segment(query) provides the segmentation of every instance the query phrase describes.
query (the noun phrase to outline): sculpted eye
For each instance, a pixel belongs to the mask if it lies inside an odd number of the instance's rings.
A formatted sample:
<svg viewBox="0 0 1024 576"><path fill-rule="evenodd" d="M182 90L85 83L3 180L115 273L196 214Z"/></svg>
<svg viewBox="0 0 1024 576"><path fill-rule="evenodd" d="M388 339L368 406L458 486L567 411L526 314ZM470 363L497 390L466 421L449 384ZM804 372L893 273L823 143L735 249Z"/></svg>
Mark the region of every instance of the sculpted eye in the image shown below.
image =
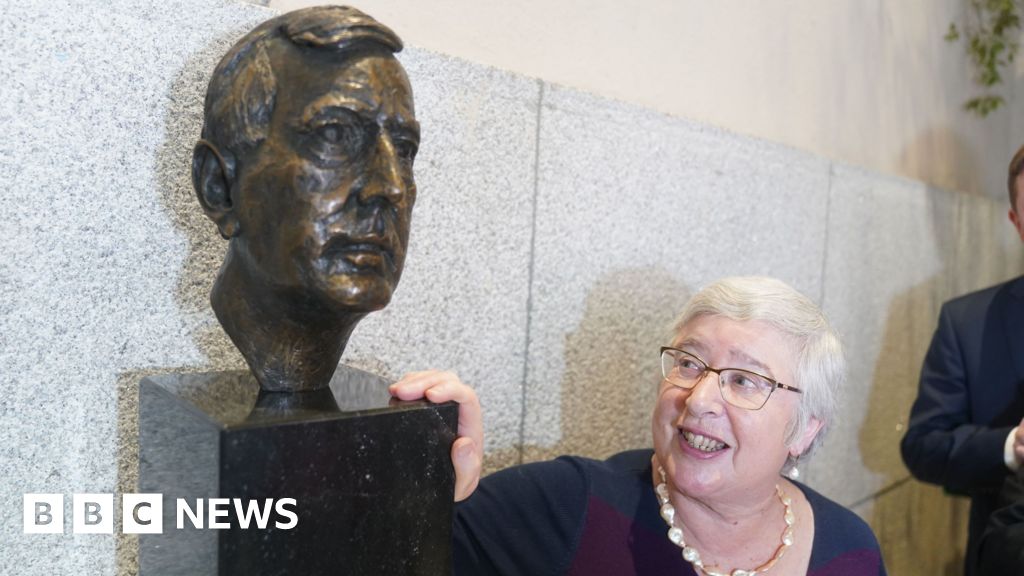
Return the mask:
<svg viewBox="0 0 1024 576"><path fill-rule="evenodd" d="M339 146L351 151L357 150L361 147L363 140L363 131L356 126L349 124L334 122L322 124L315 129L314 133L321 142L333 146Z"/></svg>
<svg viewBox="0 0 1024 576"><path fill-rule="evenodd" d="M329 125L319 128L318 133L322 139L332 143L337 143L340 139L342 130L338 127L334 125Z"/></svg>
<svg viewBox="0 0 1024 576"><path fill-rule="evenodd" d="M394 144L397 155L404 160L411 161L415 158L418 148L418 143L410 138L399 138L395 140Z"/></svg>

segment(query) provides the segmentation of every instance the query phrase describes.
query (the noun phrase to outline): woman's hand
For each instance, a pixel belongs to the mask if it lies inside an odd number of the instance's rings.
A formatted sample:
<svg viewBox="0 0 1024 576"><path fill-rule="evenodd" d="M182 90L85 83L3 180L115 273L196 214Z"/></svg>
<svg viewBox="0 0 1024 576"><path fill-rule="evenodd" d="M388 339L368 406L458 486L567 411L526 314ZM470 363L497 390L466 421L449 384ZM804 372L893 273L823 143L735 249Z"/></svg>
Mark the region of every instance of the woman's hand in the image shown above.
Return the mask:
<svg viewBox="0 0 1024 576"><path fill-rule="evenodd" d="M432 403L440 403L454 401L459 404L458 436L452 447L451 456L455 472L455 501L465 500L476 489L481 475L483 454L483 438L482 415L478 398L474 390L460 381L456 374L448 371L429 370L407 374L388 388L391 395L401 400L414 400L425 398Z"/></svg>

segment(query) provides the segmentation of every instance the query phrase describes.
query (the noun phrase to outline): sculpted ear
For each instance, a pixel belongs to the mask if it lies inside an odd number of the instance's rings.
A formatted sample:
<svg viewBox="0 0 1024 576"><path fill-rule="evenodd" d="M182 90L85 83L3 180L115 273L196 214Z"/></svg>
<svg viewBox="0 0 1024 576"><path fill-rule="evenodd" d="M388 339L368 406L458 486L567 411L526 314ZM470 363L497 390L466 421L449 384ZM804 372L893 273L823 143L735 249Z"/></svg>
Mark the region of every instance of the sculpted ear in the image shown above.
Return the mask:
<svg viewBox="0 0 1024 576"><path fill-rule="evenodd" d="M229 239L239 234L241 230L234 210L230 191L234 182L235 161L233 155L227 151L221 151L213 143L200 139L195 146L193 153L192 170L193 185L199 202L207 216L216 224L223 238Z"/></svg>

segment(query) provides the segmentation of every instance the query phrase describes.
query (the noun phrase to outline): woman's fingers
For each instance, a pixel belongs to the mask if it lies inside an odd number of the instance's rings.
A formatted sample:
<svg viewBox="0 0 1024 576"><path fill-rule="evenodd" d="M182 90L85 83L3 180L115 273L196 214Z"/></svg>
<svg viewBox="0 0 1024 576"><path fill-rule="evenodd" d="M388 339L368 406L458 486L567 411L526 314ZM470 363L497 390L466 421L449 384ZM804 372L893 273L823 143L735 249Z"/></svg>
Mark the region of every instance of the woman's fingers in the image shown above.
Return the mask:
<svg viewBox="0 0 1024 576"><path fill-rule="evenodd" d="M455 471L455 481L454 500L457 502L469 497L478 485L482 468L482 460L473 440L467 437L459 437L452 446L452 460Z"/></svg>
<svg viewBox="0 0 1024 576"><path fill-rule="evenodd" d="M389 390L392 395L402 400L414 400L423 398L425 390L436 383L437 375L441 373L437 371L422 371L409 373L403 376L400 380L389 386Z"/></svg>
<svg viewBox="0 0 1024 576"><path fill-rule="evenodd" d="M392 395L402 400L416 400L424 398L433 403L440 403L453 401L459 404L458 437L452 447L451 454L456 476L455 501L463 500L473 492L478 484L482 468L483 452L483 432L482 413L478 398L474 390L459 380L458 376L452 372L431 370L407 374L388 388Z"/></svg>
<svg viewBox="0 0 1024 576"><path fill-rule="evenodd" d="M478 398L474 390L460 381L451 373L441 373L433 380L434 384L425 390L425 395L429 401L436 403L454 401L459 404L458 436L468 438L473 441L473 452L478 460L482 460L483 434L482 413Z"/></svg>

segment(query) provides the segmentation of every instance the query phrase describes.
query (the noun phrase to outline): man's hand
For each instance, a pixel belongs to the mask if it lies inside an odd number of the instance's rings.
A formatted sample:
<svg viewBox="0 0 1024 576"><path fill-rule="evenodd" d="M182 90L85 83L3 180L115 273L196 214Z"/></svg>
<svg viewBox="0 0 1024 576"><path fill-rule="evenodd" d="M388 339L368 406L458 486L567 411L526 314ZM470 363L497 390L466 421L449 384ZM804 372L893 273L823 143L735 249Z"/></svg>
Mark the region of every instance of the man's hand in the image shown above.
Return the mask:
<svg viewBox="0 0 1024 576"><path fill-rule="evenodd" d="M455 501L461 501L470 496L477 486L481 475L483 454L483 432L481 408L475 391L461 381L453 372L431 370L407 374L389 387L389 391L393 396L402 400L414 400L425 398L432 403L440 403L454 401L459 404L458 437L452 445L451 456L456 475L454 496Z"/></svg>
<svg viewBox="0 0 1024 576"><path fill-rule="evenodd" d="M1016 430L1013 446L1013 450L1018 464L1024 465L1024 419L1022 419Z"/></svg>

